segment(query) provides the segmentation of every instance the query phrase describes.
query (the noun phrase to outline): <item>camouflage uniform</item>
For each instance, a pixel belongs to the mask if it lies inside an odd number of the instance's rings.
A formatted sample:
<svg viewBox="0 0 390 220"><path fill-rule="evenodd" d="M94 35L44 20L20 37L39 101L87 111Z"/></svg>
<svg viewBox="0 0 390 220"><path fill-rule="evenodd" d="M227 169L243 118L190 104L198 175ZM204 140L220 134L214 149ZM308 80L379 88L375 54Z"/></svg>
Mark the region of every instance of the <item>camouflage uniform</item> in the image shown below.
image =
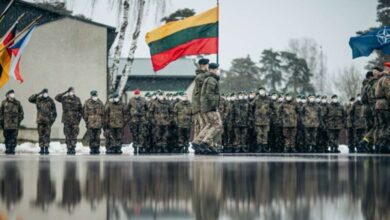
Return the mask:
<svg viewBox="0 0 390 220"><path fill-rule="evenodd" d="M194 137L194 141L200 132L205 126L204 116L202 116L201 111L201 93L203 84L205 79L206 79L207 71L202 70L198 69L199 70L196 70L195 84L192 95L192 103L193 119Z"/></svg>
<svg viewBox="0 0 390 220"><path fill-rule="evenodd" d="M146 141L147 127L147 103L144 97L134 97L130 99L128 104L126 108L126 115L128 123L130 123L130 128L132 133L133 141L133 147L135 152L137 152L138 147L140 153L146 153L146 149L147 145Z"/></svg>
<svg viewBox="0 0 390 220"><path fill-rule="evenodd" d="M234 131L235 139L233 145L235 149L235 152L249 152L247 140L248 138L248 129L249 107L249 101L245 99L243 99L235 102L233 107L234 121Z"/></svg>
<svg viewBox="0 0 390 220"><path fill-rule="evenodd" d="M329 134L329 144L331 148L331 152L336 153L340 151L338 151L339 143L339 135L341 130L345 128L345 124L346 116L344 109L339 103L331 103L328 110L327 119L327 127Z"/></svg>
<svg viewBox="0 0 390 220"><path fill-rule="evenodd" d="M282 152L283 150L284 144L283 131L281 115L280 109L283 103L284 102L274 101L272 102L271 103L271 120L270 124L269 141L269 148L271 152Z"/></svg>
<svg viewBox="0 0 390 220"><path fill-rule="evenodd" d="M354 152L355 147L354 144L354 132L353 119L353 115L352 111L353 107L353 104L349 103L345 106L345 110L347 117L347 127L348 145L349 151L350 153Z"/></svg>
<svg viewBox="0 0 390 220"><path fill-rule="evenodd" d="M283 131L283 135L285 143L285 150L291 151L295 151L295 139L297 130L298 110L295 102L291 100L289 101L285 101L281 106L280 110L280 114L282 121Z"/></svg>
<svg viewBox="0 0 390 220"><path fill-rule="evenodd" d="M155 146L156 146L154 141L155 141L154 135L156 130L156 126L154 118L154 116L151 112L152 107L157 100L153 99L151 99L151 100L147 102L147 112L146 116L147 120L147 130L146 139L145 141L147 146L149 146L147 150L148 153L154 153L155 149L156 150Z"/></svg>
<svg viewBox="0 0 390 220"><path fill-rule="evenodd" d="M83 116L85 123L86 121L87 132L89 139L89 146L91 149L92 153L97 153L99 152L100 142L100 138L101 132L103 125L104 110L104 106L101 100L97 99L96 101L91 98L89 98L85 103L83 109Z"/></svg>
<svg viewBox="0 0 390 220"><path fill-rule="evenodd" d="M320 122L317 134L317 147L318 151L323 152L325 152L328 147L329 143L329 136L326 123L327 123L327 119L328 115L329 105L326 103L321 102L320 106L319 104L320 112Z"/></svg>
<svg viewBox="0 0 390 220"><path fill-rule="evenodd" d="M388 146L390 143L390 75L386 74L380 78L375 85L375 95L376 101L375 108L377 116L377 126L376 145L380 148L382 152L387 153L388 149L390 149Z"/></svg>
<svg viewBox="0 0 390 220"><path fill-rule="evenodd" d="M57 112L56 109L55 104L52 98L48 97L44 97L40 94L35 94L28 98L28 102L35 104L37 109L37 116L36 121L38 130L39 140L39 146L47 151L50 144L50 140L51 128L57 116Z"/></svg>
<svg viewBox="0 0 390 220"><path fill-rule="evenodd" d="M354 130L354 146L356 146L357 147L359 152L361 152L361 149L359 149L359 143L363 138L366 131L365 111L365 106L361 101L357 101L353 104L351 114L352 115L352 119Z"/></svg>
<svg viewBox="0 0 390 220"><path fill-rule="evenodd" d="M272 111L270 101L268 97L266 96L259 96L255 99L254 104L254 117L256 133L256 144L257 142L256 152L260 153L263 152L268 149L268 134L270 130L271 117Z"/></svg>
<svg viewBox="0 0 390 220"><path fill-rule="evenodd" d="M298 152L306 152L310 150L306 145L305 140L306 139L305 132L305 127L303 123L304 113L303 111L304 109L305 104L303 103L299 103L297 107L298 115L297 127L296 142L296 147Z"/></svg>
<svg viewBox="0 0 390 220"><path fill-rule="evenodd" d="M179 153L178 148L178 127L176 122L174 118L174 109L175 105L180 101L176 98L173 98L175 99L169 101L169 108L170 115L169 117L170 123L168 131L168 146L169 146L168 150L171 152L175 153Z"/></svg>
<svg viewBox="0 0 390 220"><path fill-rule="evenodd" d="M167 144L168 146L168 128L170 124L170 106L168 101L166 100L156 100L151 106L150 113L152 114L153 120L155 124L155 131L154 136L155 140L154 140L157 154L158 153L168 153L169 151Z"/></svg>
<svg viewBox="0 0 390 220"><path fill-rule="evenodd" d="M118 154L122 153L121 148L122 147L123 129L125 126L125 122L126 116L125 107L123 103L119 101L120 102L110 102L105 106L104 113L103 126L107 129L109 130L109 145L111 149L108 149L110 154L111 153L118 153Z"/></svg>
<svg viewBox="0 0 390 220"><path fill-rule="evenodd" d="M367 144L368 145L368 149L372 149L372 147L375 141L374 138L376 132L376 128L375 123L376 123L375 108L376 99L375 98L375 85L378 80L377 78L371 78L362 89L362 101L365 106L365 110L366 128L366 133L364 136L364 140Z"/></svg>
<svg viewBox="0 0 390 220"><path fill-rule="evenodd" d="M18 130L21 122L24 118L24 114L23 109L19 101L15 99L11 99L7 98L6 99L2 101L0 109L0 123L3 129L3 133L5 140L6 153L10 153L13 154L16 147L17 143Z"/></svg>
<svg viewBox="0 0 390 220"><path fill-rule="evenodd" d="M105 140L106 153L110 153L111 148L112 146L110 142L110 130L105 123L105 117L103 113L103 133ZM104 106L104 110L105 112L105 108L106 110L108 106L111 102L111 101L107 101Z"/></svg>
<svg viewBox="0 0 390 220"><path fill-rule="evenodd" d="M210 73L204 81L202 88L201 95L201 115L204 115L204 120L205 118L206 125L201 131L197 137L195 138L194 143L199 144L205 144L212 149L213 146L216 141L216 139L222 131L222 124L221 117L218 111L219 107L220 94L219 93L219 77L211 73Z"/></svg>
<svg viewBox="0 0 390 220"><path fill-rule="evenodd" d="M56 96L55 100L61 103L63 111L62 116L62 122L64 125L64 132L66 140L66 144L68 149L75 149L77 141L77 137L79 133L79 126L82 116L83 112L82 105L80 100L77 96L65 95L67 92L63 93L61 93Z"/></svg>
<svg viewBox="0 0 390 220"><path fill-rule="evenodd" d="M255 97L253 98L249 98L249 106L248 125L248 141L247 139L248 148L250 152L254 152L256 150L257 146L257 139L255 121L255 111L254 113L255 106L255 102L256 98Z"/></svg>
<svg viewBox="0 0 390 220"><path fill-rule="evenodd" d="M188 152L189 140L191 128L192 120L192 111L191 104L190 102L186 100L187 101L181 101L176 104L174 108L174 115L175 121L178 126L178 145L181 151L181 152L185 153Z"/></svg>
<svg viewBox="0 0 390 220"><path fill-rule="evenodd" d="M304 127L305 141L304 141L307 146L308 146L308 150L312 152L318 152L318 150L316 146L317 130L319 126L320 122L320 109L317 103L313 102L309 102L305 104L304 105L302 109L302 123Z"/></svg>
<svg viewBox="0 0 390 220"><path fill-rule="evenodd" d="M233 149L232 148L234 140L234 117L233 110L234 102L232 101L227 101L225 104L225 109L223 115L221 116L224 124L224 137L223 135L224 141L224 152L228 153L232 152Z"/></svg>

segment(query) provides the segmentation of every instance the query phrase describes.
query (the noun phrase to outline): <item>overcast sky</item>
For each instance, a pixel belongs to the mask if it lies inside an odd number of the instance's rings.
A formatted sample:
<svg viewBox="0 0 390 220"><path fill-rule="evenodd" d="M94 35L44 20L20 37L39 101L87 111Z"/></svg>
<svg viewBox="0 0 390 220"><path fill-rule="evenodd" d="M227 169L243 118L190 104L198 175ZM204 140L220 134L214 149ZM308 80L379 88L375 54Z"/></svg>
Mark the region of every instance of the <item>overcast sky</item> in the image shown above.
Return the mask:
<svg viewBox="0 0 390 220"><path fill-rule="evenodd" d="M307 37L315 39L322 47L328 59L328 72L335 73L346 66L354 64L361 68L363 68L368 59L364 58L352 59L351 51L348 44L349 38L354 35L356 31L363 30L376 25L376 0L238 0L220 0L220 62L223 68L228 69L232 59L249 54L254 60L258 61L262 50L272 48L279 50L286 49L288 42L291 38L298 38ZM204 11L216 5L216 0L171 0L167 13L184 7L195 9L198 13ZM106 0L98 0L98 4L95 9L92 18L98 22L116 26L117 20L115 13L107 11ZM160 25L149 16L145 22L138 45L136 57L150 57L148 48L144 40L145 33L150 30ZM72 9L78 14L82 13L90 17L90 1L77 1Z"/></svg>

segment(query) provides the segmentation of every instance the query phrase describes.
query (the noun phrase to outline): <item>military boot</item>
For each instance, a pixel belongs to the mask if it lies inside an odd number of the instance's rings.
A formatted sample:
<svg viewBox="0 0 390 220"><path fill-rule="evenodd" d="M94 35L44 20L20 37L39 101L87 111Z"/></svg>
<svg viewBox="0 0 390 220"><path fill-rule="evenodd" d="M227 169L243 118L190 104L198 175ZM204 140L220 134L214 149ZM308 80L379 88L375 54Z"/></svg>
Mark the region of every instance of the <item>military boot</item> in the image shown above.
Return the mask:
<svg viewBox="0 0 390 220"><path fill-rule="evenodd" d="M49 155L49 147L44 147L44 153L45 155Z"/></svg>
<svg viewBox="0 0 390 220"><path fill-rule="evenodd" d="M9 152L9 154L14 155L15 153L15 147L17 146L11 146Z"/></svg>
<svg viewBox="0 0 390 220"><path fill-rule="evenodd" d="M10 152L10 147L6 145L5 148L6 148L5 153L5 154L9 154Z"/></svg>
<svg viewBox="0 0 390 220"><path fill-rule="evenodd" d="M75 153L76 153L74 148L73 147L69 147L71 148L68 148L67 153L69 155L75 155Z"/></svg>
<svg viewBox="0 0 390 220"><path fill-rule="evenodd" d="M139 147L137 145L133 144L133 154L136 155L137 155L139 151Z"/></svg>
<svg viewBox="0 0 390 220"><path fill-rule="evenodd" d="M40 153L40 155L44 155L45 151L44 152L44 147L40 147L39 155Z"/></svg>

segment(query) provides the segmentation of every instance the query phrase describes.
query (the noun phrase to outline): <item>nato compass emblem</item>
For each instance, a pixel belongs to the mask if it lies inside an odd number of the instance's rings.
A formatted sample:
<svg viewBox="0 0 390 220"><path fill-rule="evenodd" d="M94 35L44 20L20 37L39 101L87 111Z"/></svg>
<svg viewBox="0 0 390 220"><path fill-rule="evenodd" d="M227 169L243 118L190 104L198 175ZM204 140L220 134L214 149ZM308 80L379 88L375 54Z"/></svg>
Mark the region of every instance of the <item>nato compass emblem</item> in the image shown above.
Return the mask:
<svg viewBox="0 0 390 220"><path fill-rule="evenodd" d="M386 44L390 43L390 29L386 29L386 27L384 27L384 28L378 31L377 33L377 37L378 41L382 46Z"/></svg>

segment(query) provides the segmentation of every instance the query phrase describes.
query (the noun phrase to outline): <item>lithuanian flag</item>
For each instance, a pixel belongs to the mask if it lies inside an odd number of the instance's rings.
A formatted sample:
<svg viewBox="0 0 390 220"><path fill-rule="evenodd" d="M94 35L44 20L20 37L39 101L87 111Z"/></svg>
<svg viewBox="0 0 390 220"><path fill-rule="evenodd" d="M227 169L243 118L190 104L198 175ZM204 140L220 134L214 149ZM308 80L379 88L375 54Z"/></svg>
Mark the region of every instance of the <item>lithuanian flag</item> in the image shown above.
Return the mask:
<svg viewBox="0 0 390 220"><path fill-rule="evenodd" d="M150 48L151 57L153 65L154 71L158 71L167 66L170 62L174 61L183 56L205 54L214 54L218 53L218 7L216 7L200 14L178 21L170 22L156 29L151 31L146 34L146 41Z"/></svg>

